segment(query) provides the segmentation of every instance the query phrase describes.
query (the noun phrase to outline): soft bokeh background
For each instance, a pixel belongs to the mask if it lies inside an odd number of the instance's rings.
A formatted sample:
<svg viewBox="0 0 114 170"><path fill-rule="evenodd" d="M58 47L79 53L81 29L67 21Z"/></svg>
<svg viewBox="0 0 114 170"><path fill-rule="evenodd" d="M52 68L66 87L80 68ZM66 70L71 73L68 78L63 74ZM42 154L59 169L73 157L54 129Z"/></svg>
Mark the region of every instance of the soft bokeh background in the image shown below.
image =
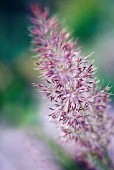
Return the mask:
<svg viewBox="0 0 114 170"><path fill-rule="evenodd" d="M33 70L32 52L30 50L31 43L30 45L31 38L28 29L30 25L30 10L29 5L34 2L38 2L42 7L47 6L50 8L50 14L57 14L59 19L68 29L71 32L74 39L78 39L78 47L81 47L83 55L86 55L94 51L92 58L95 58L95 64L98 68L97 75L105 87L110 81L110 86L112 86L111 91L114 95L114 24L114 0L42 0L38 0L34 1L26 0L1 0L0 3L0 130L3 144L11 138L15 141L11 146L21 145L21 140L25 141L29 141L28 136L23 136L24 131L29 129L29 134L33 134L30 140L37 136L34 141L42 140L43 138L44 145L48 146L52 150L51 154L55 156L56 162L51 170L55 170L56 168L61 169L60 165L64 169L76 169L76 166L70 157L65 155L67 154L62 155L61 152L56 152L59 146L52 141L50 133L54 134L55 133L49 130L49 125L46 124L47 120L44 120L45 118L41 116L41 112L46 113L45 104L41 99L41 97L33 87L31 83L39 81L37 78L38 74L37 72ZM3 155L1 155L0 160L2 160L0 163L0 170L13 170L13 168L4 168ZM19 132L19 140L14 140L15 136ZM25 147L25 155L30 154L32 149L30 149L30 153L26 153L26 144L21 147ZM9 149L2 145L1 146L6 149L6 156L10 149ZM22 162L21 166L21 170L26 170ZM113 107L114 99L112 95L111 102ZM19 155L19 149L15 151L17 156ZM9 156L9 164L14 158L10 159L10 153ZM41 170L44 168L37 167L36 170ZM39 149L35 144L34 149ZM9 145L12 144L10 140ZM44 150L43 154L47 152ZM5 137L9 135L9 138ZM31 144L31 148L34 147ZM37 155L35 159L37 160ZM52 162L54 161L50 158ZM14 153L14 157L16 157ZM32 161L32 155L31 158Z"/></svg>

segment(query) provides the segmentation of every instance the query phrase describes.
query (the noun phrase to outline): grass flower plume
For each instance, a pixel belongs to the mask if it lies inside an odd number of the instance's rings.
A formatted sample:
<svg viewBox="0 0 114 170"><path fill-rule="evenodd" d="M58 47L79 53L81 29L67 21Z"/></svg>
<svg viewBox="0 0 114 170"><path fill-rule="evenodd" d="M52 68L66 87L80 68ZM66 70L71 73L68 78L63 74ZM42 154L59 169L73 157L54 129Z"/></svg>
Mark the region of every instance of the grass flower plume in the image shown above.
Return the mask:
<svg viewBox="0 0 114 170"><path fill-rule="evenodd" d="M37 69L40 70L41 76L45 81L44 85L42 84L36 84L47 97L50 101L51 104L49 117L57 123L61 130L65 139L69 141L74 141L83 146L87 148L92 152L97 151L100 153L103 152L103 148L107 146L109 142L111 134L113 133L113 121L108 114L109 107L109 89L108 85L104 90L102 87L98 88L98 82L94 74L95 72L95 68L90 60L90 55L83 57L79 51L76 46L77 43L72 41L70 34L65 30L61 28L61 25L58 21L56 17L49 17L48 11L47 9L43 11L37 6L32 6L33 17L31 19L32 25L30 30L31 30L33 48L36 54L36 59Z"/></svg>

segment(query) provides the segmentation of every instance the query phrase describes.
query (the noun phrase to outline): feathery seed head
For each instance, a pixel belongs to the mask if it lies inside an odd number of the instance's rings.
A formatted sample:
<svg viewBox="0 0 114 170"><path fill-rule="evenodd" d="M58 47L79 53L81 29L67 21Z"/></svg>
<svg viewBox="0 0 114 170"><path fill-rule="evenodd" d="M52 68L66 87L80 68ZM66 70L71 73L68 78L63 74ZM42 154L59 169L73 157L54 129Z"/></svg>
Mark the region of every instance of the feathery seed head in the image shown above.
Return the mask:
<svg viewBox="0 0 114 170"><path fill-rule="evenodd" d="M85 146L91 150L100 149L100 147L105 145L109 142L109 137L112 132L111 126L114 126L112 121L107 114L109 106L108 102L110 94L108 93L109 87L107 86L104 90L100 89L98 93L97 80L94 75L95 69L92 62L89 61L90 55L86 57L82 57L80 53L76 47L77 42L73 42L69 39L70 34L61 28L61 25L58 21L56 17L49 17L47 10L43 12L39 9L41 8L35 6L32 8L34 17L31 19L32 25L31 30L31 34L33 38L33 42L34 50L37 56L36 63L38 68L41 72L41 77L45 80L45 85L38 85L42 90L50 101L52 106L51 109L50 107L51 112L49 116L56 121L63 132L65 139L77 141L78 140L81 145Z"/></svg>

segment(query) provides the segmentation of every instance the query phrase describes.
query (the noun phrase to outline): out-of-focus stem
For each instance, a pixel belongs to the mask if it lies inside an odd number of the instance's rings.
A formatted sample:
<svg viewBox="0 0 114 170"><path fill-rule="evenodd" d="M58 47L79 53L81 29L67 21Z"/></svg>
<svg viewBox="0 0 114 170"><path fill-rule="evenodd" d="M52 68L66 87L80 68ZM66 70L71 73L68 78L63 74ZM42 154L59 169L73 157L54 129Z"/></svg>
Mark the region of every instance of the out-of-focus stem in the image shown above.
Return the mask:
<svg viewBox="0 0 114 170"><path fill-rule="evenodd" d="M108 154L106 150L105 150L104 154L101 156L100 156L96 154L91 154L92 161L95 167L99 169L100 170L114 170L114 166L113 168L112 163Z"/></svg>

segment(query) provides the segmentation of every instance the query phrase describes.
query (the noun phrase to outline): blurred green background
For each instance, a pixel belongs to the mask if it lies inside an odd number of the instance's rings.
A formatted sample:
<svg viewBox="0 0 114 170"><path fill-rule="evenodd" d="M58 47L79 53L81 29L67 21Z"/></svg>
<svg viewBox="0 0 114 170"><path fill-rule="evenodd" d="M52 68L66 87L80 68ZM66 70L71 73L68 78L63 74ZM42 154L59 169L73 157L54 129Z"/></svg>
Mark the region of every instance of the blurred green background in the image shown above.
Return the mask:
<svg viewBox="0 0 114 170"><path fill-rule="evenodd" d="M31 43L31 38L28 29L30 25L30 10L29 5L34 2L38 2L42 7L48 6L51 14L57 14L60 20L68 29L71 32L74 39L78 39L78 47L81 47L82 51L82 54L86 55L94 51L92 58L95 58L95 64L98 68L97 75L102 83L103 81L104 88L110 81L110 86L112 86L111 91L114 95L114 0L48 0L8 0L1 0L0 3L0 123L16 127L20 127L32 125L39 125L40 123L38 118L39 104L41 100L35 88L33 88L32 83L39 81L37 78L38 73L33 70L32 52L30 51ZM112 95L112 105L114 100Z"/></svg>

